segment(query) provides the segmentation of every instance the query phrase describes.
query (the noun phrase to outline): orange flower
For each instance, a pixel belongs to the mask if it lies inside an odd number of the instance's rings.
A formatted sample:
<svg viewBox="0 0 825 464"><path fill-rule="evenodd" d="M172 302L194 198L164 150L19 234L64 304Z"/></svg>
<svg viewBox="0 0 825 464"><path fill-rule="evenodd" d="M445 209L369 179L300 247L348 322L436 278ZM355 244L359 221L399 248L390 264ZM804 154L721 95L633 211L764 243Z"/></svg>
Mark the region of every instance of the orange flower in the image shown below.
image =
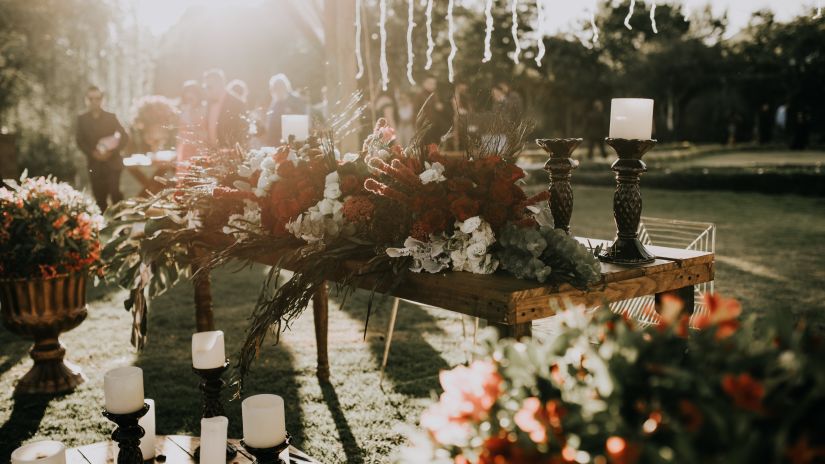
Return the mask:
<svg viewBox="0 0 825 464"><path fill-rule="evenodd" d="M637 462L640 456L640 448L638 445L629 443L623 438L618 436L611 436L606 441L605 447L611 463L616 464L631 464Z"/></svg>
<svg viewBox="0 0 825 464"><path fill-rule="evenodd" d="M704 329L711 326L717 326L716 337L719 340L726 338L735 333L739 326L738 318L741 313L741 307L737 300L720 297L718 294L705 294L705 306L708 313L696 318L695 323L696 327L700 329Z"/></svg>
<svg viewBox="0 0 825 464"><path fill-rule="evenodd" d="M560 406L558 401L552 400L543 405L538 397L530 397L524 400L521 409L514 415L514 421L518 427L529 435L530 439L537 443L543 443L547 441L547 431L549 427L556 432L561 432L561 419L564 414L564 410Z"/></svg>
<svg viewBox="0 0 825 464"><path fill-rule="evenodd" d="M65 215L61 215L61 216L54 221L53 221L52 225L54 229L59 229L68 221L68 217Z"/></svg>
<svg viewBox="0 0 825 464"><path fill-rule="evenodd" d="M729 395L737 406L743 409L755 412L762 412L762 402L765 392L764 387L748 373L743 373L736 376L729 374L723 376L721 384L725 393Z"/></svg>

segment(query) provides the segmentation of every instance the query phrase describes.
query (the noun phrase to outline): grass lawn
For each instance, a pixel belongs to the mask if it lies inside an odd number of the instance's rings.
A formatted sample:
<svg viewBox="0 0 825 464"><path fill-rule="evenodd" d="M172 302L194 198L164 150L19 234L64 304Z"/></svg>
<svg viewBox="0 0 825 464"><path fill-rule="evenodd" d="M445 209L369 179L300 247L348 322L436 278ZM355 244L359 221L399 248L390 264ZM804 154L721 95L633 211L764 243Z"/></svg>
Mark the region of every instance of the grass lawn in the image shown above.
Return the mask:
<svg viewBox="0 0 825 464"><path fill-rule="evenodd" d="M334 298L331 302L330 327L331 383L320 385L315 376L315 346L311 310L282 338L281 344L264 350L244 394L271 392L283 395L287 402L287 424L296 444L323 462L383 462L405 442L405 427L413 427L438 384L438 371L466 361L460 318L448 312L402 303L388 369L381 388L378 373L390 301L383 302L364 336L365 295L357 294L342 311ZM184 284L153 302L150 317L150 336L146 351L136 354L128 344L130 317L122 308L123 291L101 288L93 290L87 322L61 338L68 347L68 357L82 367L90 380L71 395L51 398L12 398L13 383L31 366L27 352L30 343L0 329L0 460L20 443L50 437L74 446L106 439L112 427L101 415L103 373L112 367L132 363L144 368L146 396L157 399L157 433L198 433L199 395L196 376L190 371L190 339L194 324L191 286ZM682 192L645 189L645 215L717 222L717 290L742 300L746 311L781 310L791 314L825 309L825 242L825 199L724 192ZM236 273L221 271L213 276L217 326L226 332L227 353L236 354L265 269L259 266ZM606 238L612 237L611 188L577 188L573 226L575 234ZM241 436L240 402L227 403L231 436Z"/></svg>

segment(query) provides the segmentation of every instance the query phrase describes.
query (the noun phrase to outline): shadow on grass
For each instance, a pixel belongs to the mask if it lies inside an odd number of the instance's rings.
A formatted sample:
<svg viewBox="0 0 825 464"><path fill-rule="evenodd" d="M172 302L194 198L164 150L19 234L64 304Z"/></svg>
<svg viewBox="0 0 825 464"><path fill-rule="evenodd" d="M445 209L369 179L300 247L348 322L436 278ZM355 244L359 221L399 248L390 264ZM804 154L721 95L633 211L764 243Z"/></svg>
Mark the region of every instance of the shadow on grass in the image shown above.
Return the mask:
<svg viewBox="0 0 825 464"><path fill-rule="evenodd" d="M36 433L45 414L46 409L55 396L43 395L17 395L12 398L13 404L9 419L0 428L0 456L8 456L26 440Z"/></svg>
<svg viewBox="0 0 825 464"><path fill-rule="evenodd" d="M439 387L438 376L440 371L451 367L442 356L441 352L430 344L422 335L424 333L444 335L443 330L439 326L436 319L419 305L401 300L392 342L384 375L394 382L394 391L402 394L419 398L429 397L431 391ZM373 305L373 313L369 322L367 341L379 367L383 357L387 330L393 298L376 295ZM350 297L342 309L356 320L363 321L366 317L366 292L358 292ZM376 377L380 374L376 370Z"/></svg>
<svg viewBox="0 0 825 464"><path fill-rule="evenodd" d="M338 438L344 449L347 463L359 463L364 461L364 451L358 446L357 441L351 429L348 421L343 411L336 391L334 385L327 380L319 380L320 386L324 400L328 407L338 432Z"/></svg>

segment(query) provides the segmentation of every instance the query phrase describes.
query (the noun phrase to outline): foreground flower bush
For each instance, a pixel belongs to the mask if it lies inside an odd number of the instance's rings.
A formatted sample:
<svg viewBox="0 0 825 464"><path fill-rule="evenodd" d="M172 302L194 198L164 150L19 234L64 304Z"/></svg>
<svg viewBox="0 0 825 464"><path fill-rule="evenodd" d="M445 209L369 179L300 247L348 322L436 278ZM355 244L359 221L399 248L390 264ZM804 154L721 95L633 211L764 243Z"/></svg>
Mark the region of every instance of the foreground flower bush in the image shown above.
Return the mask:
<svg viewBox="0 0 825 464"><path fill-rule="evenodd" d="M659 327L643 328L604 309L589 312L581 308L570 308L552 321L552 335L543 342L496 341L491 332L483 342L486 359L441 374L442 393L439 401L426 410L420 421L425 434L402 458L402 462L507 463L753 463L760 462L825 463L825 340L820 329L808 321L792 322L788 314L767 315L757 323L753 317L738 321L739 307L736 301L713 296L706 300L711 315L699 321L704 330L687 332L687 317L678 301L666 300Z"/></svg>
<svg viewBox="0 0 825 464"><path fill-rule="evenodd" d="M102 222L100 211L90 197L74 189L68 184L45 177L28 178L23 177L19 183L8 181L10 188L0 188L0 278L50 278L71 272L101 271L100 257L101 249L98 235Z"/></svg>

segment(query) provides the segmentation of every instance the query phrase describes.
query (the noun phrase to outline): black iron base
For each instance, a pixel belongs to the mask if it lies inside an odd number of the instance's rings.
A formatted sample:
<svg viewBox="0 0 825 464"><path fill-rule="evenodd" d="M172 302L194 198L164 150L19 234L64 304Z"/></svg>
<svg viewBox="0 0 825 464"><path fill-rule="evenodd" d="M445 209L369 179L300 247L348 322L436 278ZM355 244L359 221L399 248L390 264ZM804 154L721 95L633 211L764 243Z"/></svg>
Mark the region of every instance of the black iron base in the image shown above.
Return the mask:
<svg viewBox="0 0 825 464"><path fill-rule="evenodd" d="M248 446L242 439L241 445L251 454L255 457L255 463L262 464L287 464L280 458L280 454L289 447L290 436L288 433L284 442L277 446L270 448L255 448Z"/></svg>
<svg viewBox="0 0 825 464"><path fill-rule="evenodd" d="M111 413L105 410L103 412L104 417L113 422L118 426L112 434L112 439L118 443L119 451L118 453L117 464L139 464L143 463L142 453L140 447L140 441L145 432L138 422L149 410L149 404L144 404L143 408L135 412L126 414L119 414Z"/></svg>
<svg viewBox="0 0 825 464"><path fill-rule="evenodd" d="M651 254L637 238L630 238L626 239L617 237L614 241L612 245L608 247L599 255L599 259L603 262L624 265L640 265L653 263L655 260L655 256Z"/></svg>
<svg viewBox="0 0 825 464"><path fill-rule="evenodd" d="M230 443L227 443L226 448L226 461L230 461L237 457L238 451L236 447ZM197 461L200 461L200 445L194 450L194 456Z"/></svg>

